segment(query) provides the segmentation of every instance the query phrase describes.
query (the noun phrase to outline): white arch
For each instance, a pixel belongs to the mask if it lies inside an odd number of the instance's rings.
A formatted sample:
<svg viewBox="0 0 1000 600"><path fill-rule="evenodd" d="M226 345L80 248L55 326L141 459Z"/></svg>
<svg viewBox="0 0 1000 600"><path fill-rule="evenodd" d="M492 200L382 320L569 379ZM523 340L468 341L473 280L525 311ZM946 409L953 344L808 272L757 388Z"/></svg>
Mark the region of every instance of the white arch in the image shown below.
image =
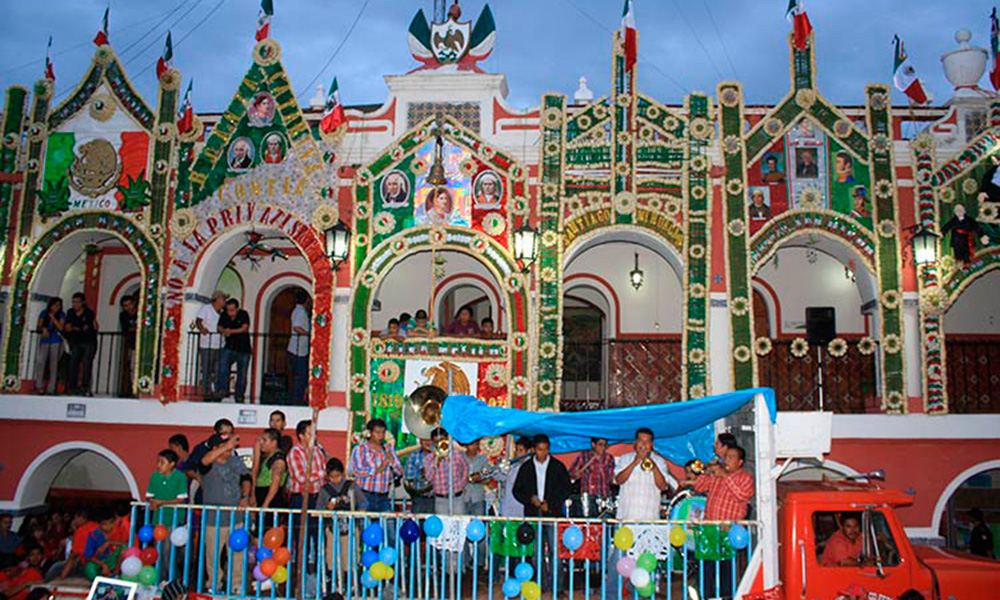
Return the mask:
<svg viewBox="0 0 1000 600"><path fill-rule="evenodd" d="M26 505L35 506L43 503L49 488L61 469L80 452L91 451L109 460L120 472L128 485L132 498L137 501L141 496L136 480L127 465L116 453L101 445L86 441L70 441L58 444L49 448L35 457L22 474L15 492L14 505L19 509ZM43 484L36 489L35 483ZM38 498L39 489L42 497Z"/></svg>
<svg viewBox="0 0 1000 600"><path fill-rule="evenodd" d="M931 530L935 536L940 529L941 520L941 516L945 509L947 502L956 491L965 481L978 474L986 471L1000 469L1000 460L992 460L979 463L967 469L954 478L946 487L936 503L932 517L932 526Z"/></svg>
<svg viewBox="0 0 1000 600"><path fill-rule="evenodd" d="M810 461L808 462L804 460L795 458L797 459L791 459L791 463L784 472L783 475L786 475L800 469L813 468L821 468L840 472L848 476L856 476L862 474L848 465L828 458L826 458L818 465ZM865 478L860 481L867 481Z"/></svg>
<svg viewBox="0 0 1000 600"><path fill-rule="evenodd" d="M563 270L567 271L575 259L592 248L609 243L620 243L633 244L643 247L662 258L672 269L680 282L684 281L684 268L682 260L677 251L665 240L653 232L637 227L626 229L617 229L599 228L585 234L574 240L564 252L563 259Z"/></svg>
<svg viewBox="0 0 1000 600"><path fill-rule="evenodd" d="M437 305L435 308L435 314L442 315L442 305L448 293L461 287L473 287L480 291L489 301L491 308L491 314L495 322L502 315L504 311L503 302L499 295L499 291L495 288L488 286L471 274L458 273L444 285L439 287L436 293ZM504 326L508 325L506 324L507 319L503 317L502 321Z"/></svg>
<svg viewBox="0 0 1000 600"><path fill-rule="evenodd" d="M563 296L571 295L573 291L582 288L592 291L600 297L604 302L606 306L600 308L604 308L605 318L604 330L601 334L605 337L615 337L618 325L617 320L620 307L616 298L603 280L594 279L589 277L581 277L564 283Z"/></svg>

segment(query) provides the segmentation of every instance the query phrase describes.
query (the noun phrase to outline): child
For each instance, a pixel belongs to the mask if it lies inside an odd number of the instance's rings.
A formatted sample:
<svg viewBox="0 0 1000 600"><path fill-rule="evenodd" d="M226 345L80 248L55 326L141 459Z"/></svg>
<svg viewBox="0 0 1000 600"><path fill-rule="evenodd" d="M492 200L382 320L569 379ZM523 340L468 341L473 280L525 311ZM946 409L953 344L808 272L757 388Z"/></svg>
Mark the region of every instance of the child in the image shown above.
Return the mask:
<svg viewBox="0 0 1000 600"><path fill-rule="evenodd" d="M184 523L184 511L178 511L176 524L174 520L174 509L166 505L180 504L188 499L188 485L186 476L176 468L178 457L174 450L166 449L158 453L156 469L150 478L146 496L149 501L149 509L154 513L151 522L157 524L163 524L170 528Z"/></svg>
<svg viewBox="0 0 1000 600"><path fill-rule="evenodd" d="M383 339L389 339L397 341L403 341L406 337L405 331L401 330L399 320L395 318L391 318L388 323L387 329L380 333L380 337Z"/></svg>
<svg viewBox="0 0 1000 600"><path fill-rule="evenodd" d="M496 337L493 320L489 317L486 317L481 320L480 331L480 337L484 339L492 339Z"/></svg>
<svg viewBox="0 0 1000 600"><path fill-rule="evenodd" d="M31 587L44 581L44 577L40 568L43 556L41 547L32 543L27 549L26 562L24 566L18 564L17 559L12 555L5 555L6 562L2 566L0 573L0 594L4 595L8 600L25 600Z"/></svg>
<svg viewBox="0 0 1000 600"><path fill-rule="evenodd" d="M411 327L407 330L408 337L433 337L433 332L429 325L427 311L420 309L415 312L415 325Z"/></svg>
<svg viewBox="0 0 1000 600"><path fill-rule="evenodd" d="M109 539L115 525L115 517L113 511L109 508L102 508L96 516L97 527L89 534L83 554L85 564L94 563L98 566L100 573L109 577L117 567L119 555L121 554L122 544Z"/></svg>
<svg viewBox="0 0 1000 600"><path fill-rule="evenodd" d="M341 460L335 457L328 459L326 467L326 483L319 491L316 505L318 509L335 511L344 510L354 510L363 504L360 489L353 481L346 478L344 472L344 466ZM349 529L348 520L341 516L339 526L340 547L336 563L339 567L339 572L335 572L334 565L335 554L333 544L335 537L332 531L333 518L329 519L326 535L327 543L327 569L333 573L335 580L343 581L342 577L347 569L349 550Z"/></svg>

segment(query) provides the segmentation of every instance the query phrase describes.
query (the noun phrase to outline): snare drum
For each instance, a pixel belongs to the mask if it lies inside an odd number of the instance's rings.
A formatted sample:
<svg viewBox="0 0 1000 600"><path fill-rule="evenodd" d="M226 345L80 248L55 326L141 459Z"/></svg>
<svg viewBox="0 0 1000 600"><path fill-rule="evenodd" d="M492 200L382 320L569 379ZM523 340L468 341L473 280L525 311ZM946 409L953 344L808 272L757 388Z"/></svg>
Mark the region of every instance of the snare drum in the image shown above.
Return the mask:
<svg viewBox="0 0 1000 600"><path fill-rule="evenodd" d="M571 495L566 501L568 516L576 518L597 518L600 513L598 501L599 497L586 493Z"/></svg>

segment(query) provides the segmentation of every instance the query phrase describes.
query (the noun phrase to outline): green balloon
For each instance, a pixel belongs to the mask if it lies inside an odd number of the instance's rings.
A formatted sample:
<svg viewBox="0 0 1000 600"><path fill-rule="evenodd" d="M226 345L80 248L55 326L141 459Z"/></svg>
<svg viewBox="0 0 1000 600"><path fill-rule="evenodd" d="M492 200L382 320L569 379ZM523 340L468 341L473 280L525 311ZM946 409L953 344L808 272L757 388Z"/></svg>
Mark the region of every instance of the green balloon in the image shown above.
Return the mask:
<svg viewBox="0 0 1000 600"><path fill-rule="evenodd" d="M84 570L85 575L88 580L93 580L102 573L98 564L93 562L88 562L85 567Z"/></svg>
<svg viewBox="0 0 1000 600"><path fill-rule="evenodd" d="M138 577L139 584L148 585L156 585L158 578L158 574L155 567L146 564L140 571Z"/></svg>
<svg viewBox="0 0 1000 600"><path fill-rule="evenodd" d="M638 568L641 568L650 572L651 573L657 569L657 559L652 553L644 552L638 558L636 563Z"/></svg>
<svg viewBox="0 0 1000 600"><path fill-rule="evenodd" d="M636 591L639 596L646 598L651 597L654 591L654 584L652 579L649 584L641 588L637 588Z"/></svg>
<svg viewBox="0 0 1000 600"><path fill-rule="evenodd" d="M132 582L138 582L138 575L127 575L123 573L121 574L120 574L118 578L125 581Z"/></svg>

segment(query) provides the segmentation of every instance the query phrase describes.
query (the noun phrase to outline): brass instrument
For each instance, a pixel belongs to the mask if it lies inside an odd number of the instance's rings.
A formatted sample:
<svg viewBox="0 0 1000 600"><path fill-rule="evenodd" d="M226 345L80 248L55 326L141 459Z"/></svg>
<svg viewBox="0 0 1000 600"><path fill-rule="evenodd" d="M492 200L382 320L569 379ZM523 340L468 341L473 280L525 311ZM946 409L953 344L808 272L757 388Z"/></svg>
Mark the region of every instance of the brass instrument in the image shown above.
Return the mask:
<svg viewBox="0 0 1000 600"><path fill-rule="evenodd" d="M422 439L430 439L432 431L440 426L442 409L447 393L441 388L434 386L421 386L407 397L403 406L403 419L407 429L415 436Z"/></svg>
<svg viewBox="0 0 1000 600"><path fill-rule="evenodd" d="M451 450L449 440L443 439L437 442L433 447L433 451L439 458L447 456Z"/></svg>
<svg viewBox="0 0 1000 600"><path fill-rule="evenodd" d="M646 472L651 472L654 467L654 462L650 457L646 457L640 464L641 469Z"/></svg>
<svg viewBox="0 0 1000 600"><path fill-rule="evenodd" d="M705 464L699 460L695 460L691 465L691 469L695 474L700 475L704 473L706 469Z"/></svg>
<svg viewBox="0 0 1000 600"><path fill-rule="evenodd" d="M416 452L420 451L423 447L419 444L416 444L403 449L396 452L397 457L402 458L406 457Z"/></svg>

